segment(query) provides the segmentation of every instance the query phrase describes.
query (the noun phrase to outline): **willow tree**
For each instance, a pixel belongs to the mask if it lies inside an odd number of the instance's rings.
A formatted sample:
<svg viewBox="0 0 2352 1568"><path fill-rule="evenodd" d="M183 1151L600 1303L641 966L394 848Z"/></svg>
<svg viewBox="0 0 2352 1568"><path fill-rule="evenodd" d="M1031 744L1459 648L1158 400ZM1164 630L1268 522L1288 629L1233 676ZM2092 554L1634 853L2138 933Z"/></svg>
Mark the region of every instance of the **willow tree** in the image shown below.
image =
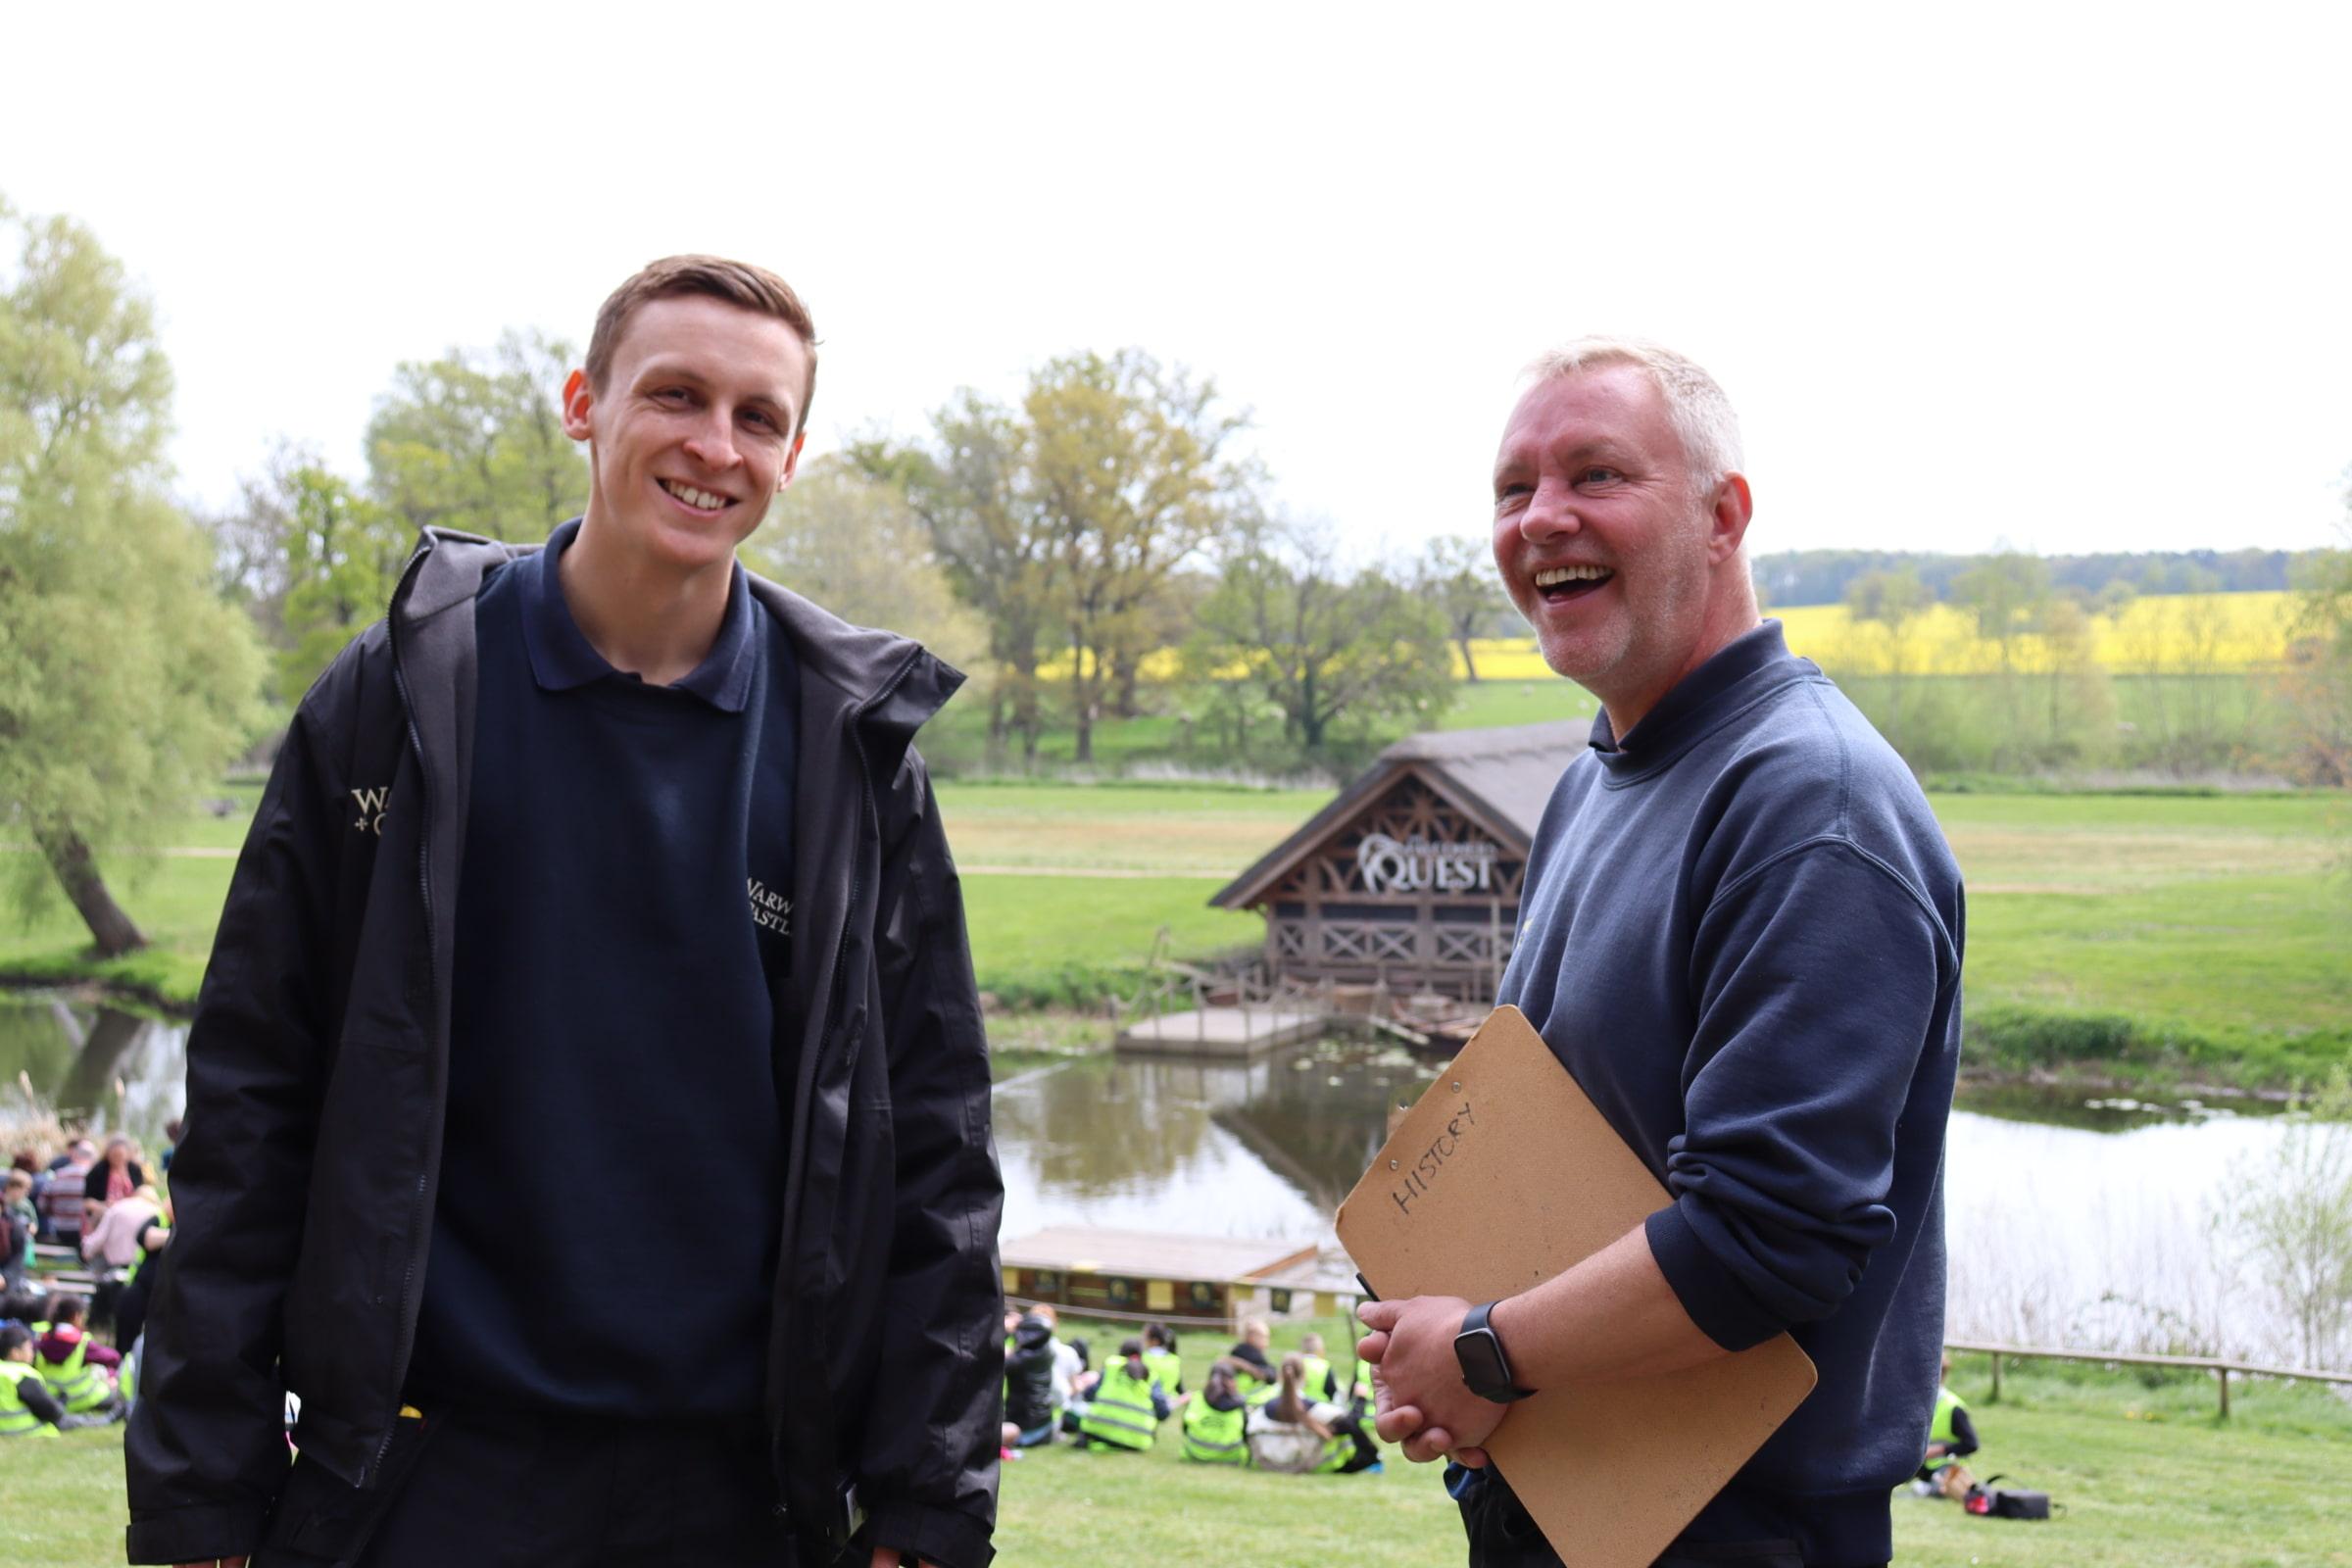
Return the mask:
<svg viewBox="0 0 2352 1568"><path fill-rule="evenodd" d="M0 857L11 891L28 911L61 888L89 927L101 956L116 956L145 945L139 929L111 894L100 871L97 848L160 844L242 742L262 670L248 620L212 591L210 542L166 497L163 458L172 382L147 305L86 229L67 219L26 220L0 203L0 836L38 850Z"/></svg>

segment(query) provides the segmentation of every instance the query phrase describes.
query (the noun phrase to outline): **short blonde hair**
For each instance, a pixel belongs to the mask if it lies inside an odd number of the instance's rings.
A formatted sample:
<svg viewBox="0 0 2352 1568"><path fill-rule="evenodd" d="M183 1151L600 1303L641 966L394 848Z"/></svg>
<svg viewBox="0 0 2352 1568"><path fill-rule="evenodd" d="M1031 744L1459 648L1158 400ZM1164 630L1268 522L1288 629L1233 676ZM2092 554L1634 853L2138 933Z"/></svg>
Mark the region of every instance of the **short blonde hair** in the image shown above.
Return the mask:
<svg viewBox="0 0 2352 1568"><path fill-rule="evenodd" d="M1544 353L1529 365L1524 375L1530 382L1562 379L1618 366L1633 366L1644 371L1666 403L1669 417L1683 443L1691 478L1703 489L1711 489L1727 475L1745 468L1738 416L1720 385L1702 367L1679 353L1644 339L1590 334Z"/></svg>

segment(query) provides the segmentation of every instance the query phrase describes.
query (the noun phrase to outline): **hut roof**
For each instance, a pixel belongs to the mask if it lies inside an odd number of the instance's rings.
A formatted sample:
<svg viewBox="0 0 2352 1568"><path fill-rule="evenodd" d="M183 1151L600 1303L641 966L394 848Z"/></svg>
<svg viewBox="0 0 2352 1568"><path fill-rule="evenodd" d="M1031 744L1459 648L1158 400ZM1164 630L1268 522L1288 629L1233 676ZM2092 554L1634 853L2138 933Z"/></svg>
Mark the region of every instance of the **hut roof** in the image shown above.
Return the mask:
<svg viewBox="0 0 2352 1568"><path fill-rule="evenodd" d="M1415 734L1394 743L1306 823L1210 899L1212 906L1245 908L1294 863L1347 824L1400 774L1413 771L1488 825L1507 846L1522 853L1529 849L1545 806L1566 764L1588 741L1592 721L1581 719L1497 728Z"/></svg>

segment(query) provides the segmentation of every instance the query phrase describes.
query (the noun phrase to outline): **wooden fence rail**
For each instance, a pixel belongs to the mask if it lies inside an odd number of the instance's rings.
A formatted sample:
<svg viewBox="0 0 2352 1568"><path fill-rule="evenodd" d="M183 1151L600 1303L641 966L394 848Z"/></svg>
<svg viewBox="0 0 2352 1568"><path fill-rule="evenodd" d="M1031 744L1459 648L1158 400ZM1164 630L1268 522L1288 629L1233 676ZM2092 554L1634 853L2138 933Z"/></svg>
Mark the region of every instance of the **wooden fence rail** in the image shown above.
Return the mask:
<svg viewBox="0 0 2352 1568"><path fill-rule="evenodd" d="M2221 1358L2131 1352L2041 1348L1956 1341L1946 1341L1948 1350L1989 1354L1991 1361L1992 1382L1989 1402L1999 1401L2004 1359L2048 1359L2108 1364L2136 1365L2212 1371L2216 1374L2220 1416L2226 1420L2230 1413L2229 1380L2231 1374L2352 1385L2352 1372L2278 1367Z"/></svg>

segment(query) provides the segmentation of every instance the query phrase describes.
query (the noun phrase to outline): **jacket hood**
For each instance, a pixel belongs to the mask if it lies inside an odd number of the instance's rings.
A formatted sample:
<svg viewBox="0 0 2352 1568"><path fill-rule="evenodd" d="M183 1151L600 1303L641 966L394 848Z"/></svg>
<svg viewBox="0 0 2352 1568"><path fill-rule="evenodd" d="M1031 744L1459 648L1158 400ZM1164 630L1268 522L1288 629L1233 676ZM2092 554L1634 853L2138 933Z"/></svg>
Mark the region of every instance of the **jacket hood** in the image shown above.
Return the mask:
<svg viewBox="0 0 2352 1568"><path fill-rule="evenodd" d="M1027 1349L1033 1349L1046 1345L1052 1340L1054 1331L1043 1319L1026 1315L1017 1325L1014 1336L1016 1347Z"/></svg>
<svg viewBox="0 0 2352 1568"><path fill-rule="evenodd" d="M865 722L909 738L960 687L965 677L911 639L892 632L854 626L796 593L745 569L754 598L788 630L805 674L836 689L850 708L860 710ZM425 527L388 613L394 622L413 626L475 598L486 575L500 565L539 551L542 545L501 542L441 527Z"/></svg>

